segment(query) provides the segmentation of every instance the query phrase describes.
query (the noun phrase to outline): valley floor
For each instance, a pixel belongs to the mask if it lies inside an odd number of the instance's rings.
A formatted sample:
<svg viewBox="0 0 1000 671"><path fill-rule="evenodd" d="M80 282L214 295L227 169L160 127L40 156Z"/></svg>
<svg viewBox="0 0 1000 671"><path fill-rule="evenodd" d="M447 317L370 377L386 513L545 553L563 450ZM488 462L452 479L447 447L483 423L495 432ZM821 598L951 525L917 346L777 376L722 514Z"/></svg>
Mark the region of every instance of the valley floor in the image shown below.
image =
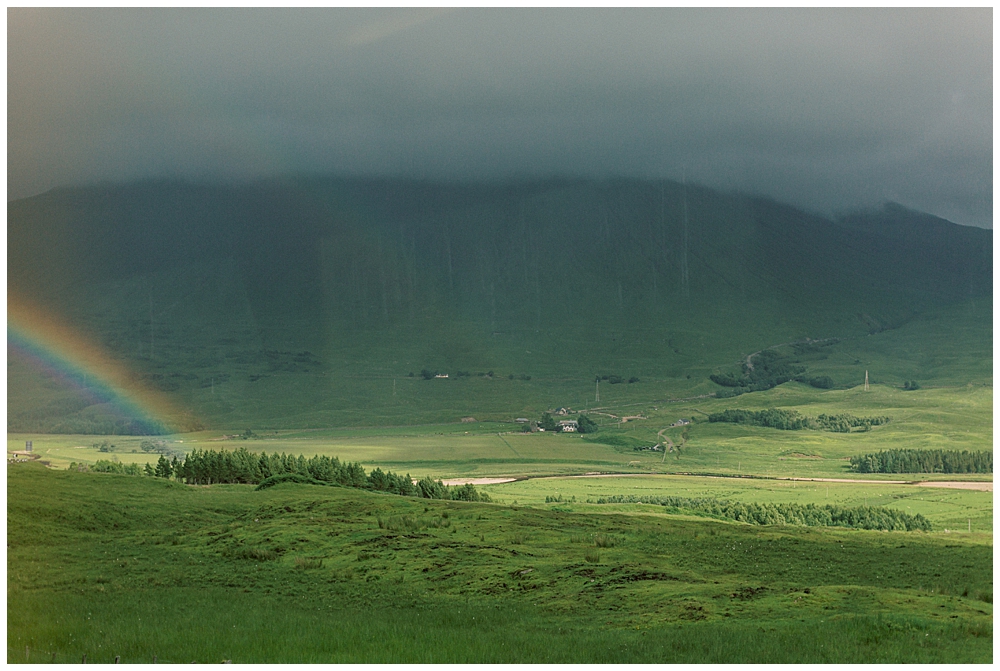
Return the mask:
<svg viewBox="0 0 1000 671"><path fill-rule="evenodd" d="M984 662L992 660L993 474L859 474L849 470L850 457L889 449L992 450L992 388L966 386L904 392L887 387L821 391L793 383L736 398L617 408L596 434L523 433L516 422L477 422L412 426L294 430L219 430L159 437L8 434L8 662L153 662L383 662L387 663L638 662ZM80 472L102 460L141 465L199 450L236 450L327 456L414 477L475 484L493 503L421 499L335 487L283 484L258 492L250 485L189 486L159 478ZM931 531L882 531L789 525L753 526L654 503L666 497L766 505L837 506L923 516ZM866 432L791 431L707 421L708 413L726 409L789 408L812 418L823 412L892 416L892 421ZM20 454L31 439L33 460Z"/></svg>

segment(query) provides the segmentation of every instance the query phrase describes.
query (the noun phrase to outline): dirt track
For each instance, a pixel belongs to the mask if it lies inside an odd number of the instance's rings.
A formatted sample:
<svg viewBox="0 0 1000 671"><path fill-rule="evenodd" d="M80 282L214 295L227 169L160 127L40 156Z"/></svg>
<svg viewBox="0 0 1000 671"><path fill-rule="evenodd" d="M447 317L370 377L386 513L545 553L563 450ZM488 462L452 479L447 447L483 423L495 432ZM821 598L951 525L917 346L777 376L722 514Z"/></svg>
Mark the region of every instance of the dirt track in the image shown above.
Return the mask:
<svg viewBox="0 0 1000 671"><path fill-rule="evenodd" d="M918 482L911 480L870 480L839 478L812 478L776 477L774 478L758 478L783 481L812 482L828 482L879 485L913 485L922 487L960 489L993 492L993 481L922 481ZM502 484L522 479L590 478L606 477L702 477L726 479L728 476L687 474L629 473L586 473L569 475L531 476L527 478L505 477L481 478L458 478L441 480L443 484L450 486L470 484L477 485Z"/></svg>
<svg viewBox="0 0 1000 671"><path fill-rule="evenodd" d="M443 484L448 486L463 485L467 484L478 485L501 484L515 481L517 478L507 477L499 477L497 478L464 478L448 479L442 480Z"/></svg>
<svg viewBox="0 0 1000 671"><path fill-rule="evenodd" d="M918 483L917 486L928 487L935 487L986 491L993 492L993 482L951 481L927 481Z"/></svg>

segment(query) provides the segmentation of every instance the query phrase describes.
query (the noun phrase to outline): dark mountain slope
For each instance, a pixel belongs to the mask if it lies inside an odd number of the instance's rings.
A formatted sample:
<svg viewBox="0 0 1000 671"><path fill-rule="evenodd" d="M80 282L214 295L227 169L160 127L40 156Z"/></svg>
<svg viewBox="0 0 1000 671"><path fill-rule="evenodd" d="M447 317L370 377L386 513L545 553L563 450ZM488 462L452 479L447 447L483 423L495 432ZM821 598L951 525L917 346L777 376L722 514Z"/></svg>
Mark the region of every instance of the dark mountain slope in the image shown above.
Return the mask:
<svg viewBox="0 0 1000 671"><path fill-rule="evenodd" d="M8 288L10 295L61 315L131 368L212 424L316 425L382 421L358 409L385 406L384 388L364 390L373 379L401 377L425 367L532 375L532 383L480 397L482 413L551 403L563 381L585 381L603 370L659 380L672 392L702 391L709 371L763 347L801 337L849 337L903 324L915 315L992 294L992 231L962 227L896 207L832 222L774 202L666 182L616 181L560 181L496 184L439 184L383 179L288 178L228 186L154 182L60 190L8 204ZM476 394L434 397L422 393L391 411L393 422L409 421L427 411L449 418ZM35 391L10 396L11 428L49 392ZM345 393L333 380L363 379Z"/></svg>

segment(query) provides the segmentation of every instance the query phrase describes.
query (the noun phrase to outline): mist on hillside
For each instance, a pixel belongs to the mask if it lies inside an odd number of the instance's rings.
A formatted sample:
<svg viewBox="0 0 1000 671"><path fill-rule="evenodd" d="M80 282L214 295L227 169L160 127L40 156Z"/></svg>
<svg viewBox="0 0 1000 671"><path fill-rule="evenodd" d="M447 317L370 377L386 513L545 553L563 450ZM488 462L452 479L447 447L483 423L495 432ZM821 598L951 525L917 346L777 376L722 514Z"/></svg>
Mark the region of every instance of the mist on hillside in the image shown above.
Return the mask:
<svg viewBox="0 0 1000 671"><path fill-rule="evenodd" d="M171 177L199 180L233 180L305 172L454 180L565 177L689 180L715 188L760 194L828 215L892 201L966 225L992 226L992 38L990 9L346 9L10 9L8 13L8 198L20 198L69 184Z"/></svg>

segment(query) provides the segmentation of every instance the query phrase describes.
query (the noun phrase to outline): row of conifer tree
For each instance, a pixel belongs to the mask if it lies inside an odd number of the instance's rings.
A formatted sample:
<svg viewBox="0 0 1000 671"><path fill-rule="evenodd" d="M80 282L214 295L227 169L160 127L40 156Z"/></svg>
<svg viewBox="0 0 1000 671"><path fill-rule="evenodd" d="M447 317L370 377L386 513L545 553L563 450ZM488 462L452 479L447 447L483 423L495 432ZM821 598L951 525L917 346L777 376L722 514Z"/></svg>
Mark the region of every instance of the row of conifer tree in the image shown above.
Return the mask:
<svg viewBox="0 0 1000 671"><path fill-rule="evenodd" d="M922 450L910 449L894 449L851 457L850 464L851 470L861 473L993 473L993 451Z"/></svg>
<svg viewBox="0 0 1000 671"><path fill-rule="evenodd" d="M156 465L123 464L116 461L101 460L87 469L93 472L105 472L129 475L142 475L172 479L193 485L228 484L257 484L259 489L285 481L345 486L416 497L475 501L490 501L489 496L470 485L449 487L428 477L415 483L408 473L404 476L376 468L368 474L359 463L342 462L336 457L316 455L308 459L301 455L254 453L242 447L232 450L192 450L182 461L175 456L171 460L161 454Z"/></svg>
<svg viewBox="0 0 1000 671"><path fill-rule="evenodd" d="M829 526L891 531L931 530L931 523L920 514L913 515L893 509L879 506L866 506L848 507L833 505L826 505L783 503L747 503L707 498L690 498L667 496L614 495L597 499L598 504L644 503L660 505L677 512L698 514L734 520L755 525L784 525Z"/></svg>

